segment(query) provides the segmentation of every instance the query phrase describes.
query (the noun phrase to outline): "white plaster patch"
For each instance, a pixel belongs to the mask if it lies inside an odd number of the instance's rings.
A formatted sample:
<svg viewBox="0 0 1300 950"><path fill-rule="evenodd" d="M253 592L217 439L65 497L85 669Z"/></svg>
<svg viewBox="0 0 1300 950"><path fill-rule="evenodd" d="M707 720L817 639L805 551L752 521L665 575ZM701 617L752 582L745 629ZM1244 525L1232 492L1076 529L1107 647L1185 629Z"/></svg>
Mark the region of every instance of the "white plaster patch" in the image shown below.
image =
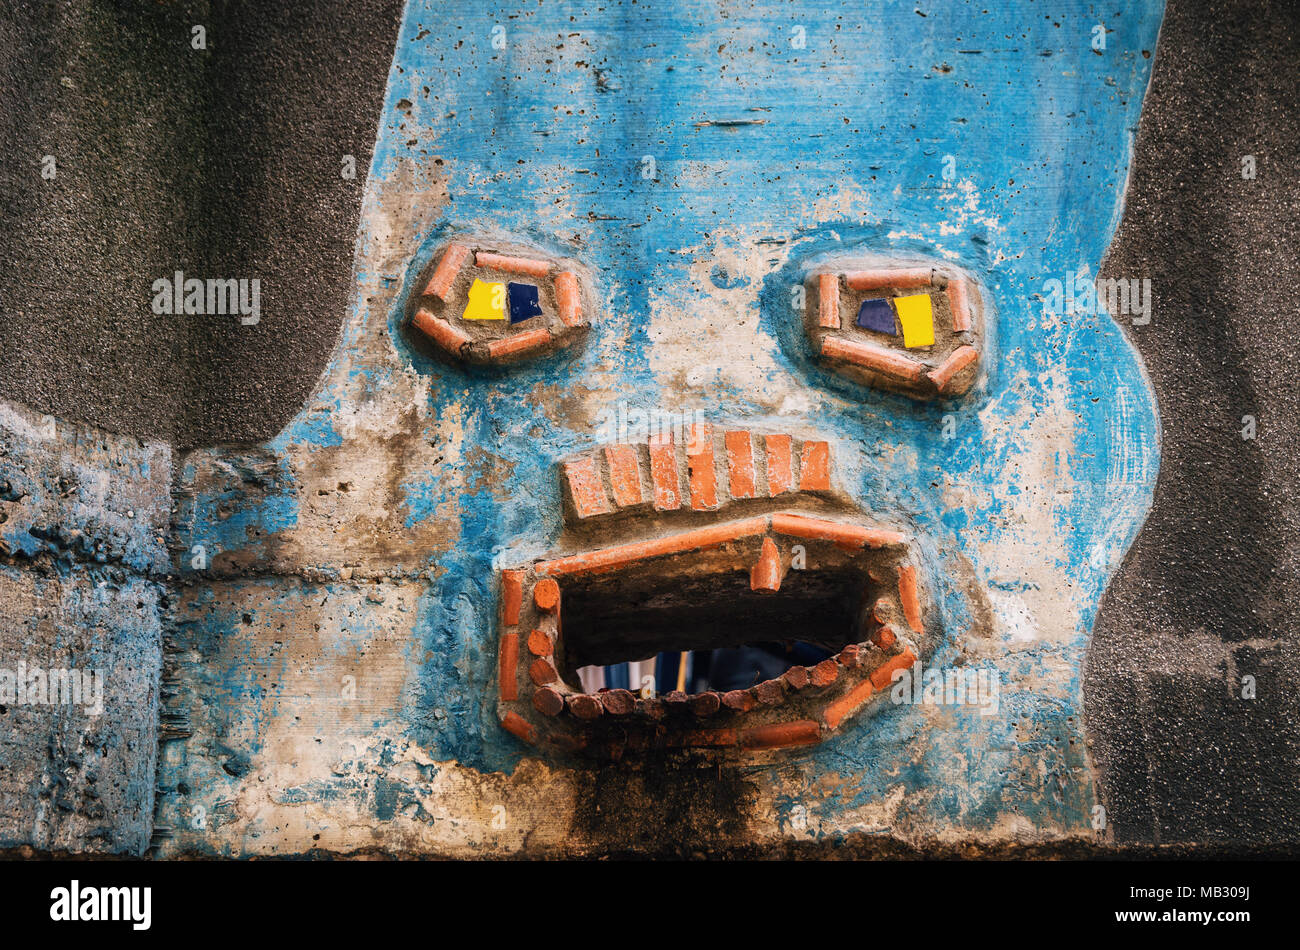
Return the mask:
<svg viewBox="0 0 1300 950"><path fill-rule="evenodd" d="M56 423L54 417L40 414L26 410L20 411L17 406L0 401L0 425L22 438L34 442L51 441L57 437Z"/></svg>
<svg viewBox="0 0 1300 950"><path fill-rule="evenodd" d="M995 616L996 628L1003 637L1013 643L1020 643L1033 641L1039 638L1040 631L1033 615L1020 597L1013 593L991 588L989 595Z"/></svg>

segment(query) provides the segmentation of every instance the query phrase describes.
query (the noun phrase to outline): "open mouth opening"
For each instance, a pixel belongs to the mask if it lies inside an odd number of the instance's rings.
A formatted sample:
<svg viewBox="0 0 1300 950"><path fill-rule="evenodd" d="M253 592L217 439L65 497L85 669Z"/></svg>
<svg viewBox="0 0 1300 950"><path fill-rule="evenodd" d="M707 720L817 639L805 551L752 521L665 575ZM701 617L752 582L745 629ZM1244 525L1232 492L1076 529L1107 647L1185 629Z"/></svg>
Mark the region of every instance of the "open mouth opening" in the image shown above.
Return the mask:
<svg viewBox="0 0 1300 950"><path fill-rule="evenodd" d="M618 756L633 748L714 747L769 748L818 742L885 685L894 670L912 664L919 652L911 637L922 634L922 598L913 548L901 533L875 527L828 521L792 513L777 513L645 541L566 556L503 573L503 630L501 643L500 692L503 726L523 739ZM645 666L659 657L658 674L594 686L586 672L628 665ZM695 658L688 678L686 657Z"/></svg>
<svg viewBox="0 0 1300 950"><path fill-rule="evenodd" d="M865 607L879 597L880 587L851 565L789 571L777 591L753 590L748 569L670 572L668 563L652 569L578 579L565 588L565 614L560 643L562 659L561 675L568 684L580 686L579 668L597 666L608 668L663 657L658 666L672 669L682 653L691 655L689 692L705 684L731 689L756 685L762 672L781 676L789 667L824 660L867 638L875 625Z"/></svg>

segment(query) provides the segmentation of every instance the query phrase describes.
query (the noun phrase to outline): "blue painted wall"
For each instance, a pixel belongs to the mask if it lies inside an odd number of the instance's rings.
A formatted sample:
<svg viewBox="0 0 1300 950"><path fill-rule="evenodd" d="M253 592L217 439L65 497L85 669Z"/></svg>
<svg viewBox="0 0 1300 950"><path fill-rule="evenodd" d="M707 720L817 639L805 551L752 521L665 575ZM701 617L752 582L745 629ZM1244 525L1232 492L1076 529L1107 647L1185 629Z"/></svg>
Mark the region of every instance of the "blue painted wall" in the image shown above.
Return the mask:
<svg viewBox="0 0 1300 950"><path fill-rule="evenodd" d="M223 827L180 833L177 850L304 850L324 826L330 847L346 846L365 825L377 846L455 851L476 846L440 829L427 790L440 772L517 775L529 751L497 727L491 686L495 661L493 565L545 554L561 530L554 461L595 441L598 412L618 405L703 410L711 420L823 432L838 442L838 477L865 508L913 525L934 561L947 638L928 663L967 662L1001 672L1002 712L884 707L819 747L790 756L795 769L759 777L774 829L794 802L809 808L814 833L1088 834L1095 797L1080 716L1079 673L1102 589L1145 517L1158 464L1159 429L1151 390L1121 328L1106 312L1046 313L1043 282L1097 269L1117 222L1162 4L1115 13L1090 3L908 4L702 3L505 6L410 2L397 46L357 245L357 303L314 401L264 452L270 474L255 483L231 474L220 450L194 454L183 473L182 536L228 557L189 576L199 586L177 611L178 645L196 737L165 751L163 786L191 790L165 799L159 815L181 827L197 800L235 802ZM863 389L817 369L802 351L788 289L819 254L944 258L975 274L987 290L994 342L987 378L966 400L928 405ZM507 371L453 369L414 353L399 331L406 301L436 244L462 231L506 234L582 261L593 272L602 307L586 347ZM326 717L352 742L352 757L277 788L285 716L320 722L319 697L285 689L295 677L340 676L339 650L378 639L397 639L381 672L358 658L355 668L386 679L386 701ZM299 636L320 603L355 599L356 610L332 619L286 668L267 645ZM967 563L994 609L993 637L967 637L978 606L953 577ZM402 612L358 593L399 588L411 601ZM417 778L391 764L394 745L425 763ZM357 482L323 515L316 498L351 477ZM233 756L254 764L241 775L219 767Z"/></svg>

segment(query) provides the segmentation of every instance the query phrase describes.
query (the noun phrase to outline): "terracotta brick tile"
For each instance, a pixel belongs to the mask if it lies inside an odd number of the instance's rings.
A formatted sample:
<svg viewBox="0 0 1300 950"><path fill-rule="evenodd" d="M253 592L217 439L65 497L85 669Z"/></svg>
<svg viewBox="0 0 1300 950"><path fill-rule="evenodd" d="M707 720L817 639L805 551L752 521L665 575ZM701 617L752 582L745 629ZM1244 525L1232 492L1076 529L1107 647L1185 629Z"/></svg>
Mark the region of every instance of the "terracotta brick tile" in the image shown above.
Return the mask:
<svg viewBox="0 0 1300 950"><path fill-rule="evenodd" d="M759 704L767 706L777 705L784 700L785 694L782 681L778 678L762 682L751 688Z"/></svg>
<svg viewBox="0 0 1300 950"><path fill-rule="evenodd" d="M583 694L569 696L567 701L569 712L579 719L587 721L595 720L604 714L604 708L601 702L594 696Z"/></svg>
<svg viewBox="0 0 1300 950"><path fill-rule="evenodd" d="M604 451L610 475L610 480L615 502L618 507L627 507L639 504L644 500L641 479L638 452L634 446L625 444L607 445Z"/></svg>
<svg viewBox="0 0 1300 950"><path fill-rule="evenodd" d="M711 425L705 424L693 424L692 429L692 437L687 449L687 457L691 495L691 507L695 510L710 510L718 507L714 450Z"/></svg>
<svg viewBox="0 0 1300 950"><path fill-rule="evenodd" d="M810 680L808 668L803 666L793 666L781 676L788 686L795 690L800 690L807 686Z"/></svg>
<svg viewBox="0 0 1300 950"><path fill-rule="evenodd" d="M560 601L560 589L558 584L553 578L543 577L536 582L533 591L534 602L539 609L548 613L556 610Z"/></svg>
<svg viewBox="0 0 1300 950"><path fill-rule="evenodd" d="M519 623L522 600L522 589L523 571L517 570L503 570L501 574L502 582L502 618L505 625L515 625Z"/></svg>
<svg viewBox="0 0 1300 950"><path fill-rule="evenodd" d="M500 360L510 356L517 356L546 347L552 342L553 338L550 330L543 328L518 333L492 341L487 346L487 352L490 359L495 360Z"/></svg>
<svg viewBox="0 0 1300 950"><path fill-rule="evenodd" d="M800 490L805 491L830 490L830 457L829 444L824 441L812 441L803 443L801 453Z"/></svg>
<svg viewBox="0 0 1300 950"><path fill-rule="evenodd" d="M541 260L480 251L476 253L475 262L478 267L503 271L510 273L525 275L540 279L549 275L551 268L551 263Z"/></svg>
<svg viewBox="0 0 1300 950"><path fill-rule="evenodd" d="M773 434L764 436L768 485L768 491L770 498L794 489L792 462L792 437L787 434Z"/></svg>
<svg viewBox="0 0 1300 950"><path fill-rule="evenodd" d="M898 576L898 586L900 599L908 626L915 632L919 633L923 631L920 608L916 567L909 565L899 567Z"/></svg>
<svg viewBox="0 0 1300 950"><path fill-rule="evenodd" d="M876 631L872 639L875 644L882 650L888 650L896 643L897 637L891 628L887 626L883 626Z"/></svg>
<svg viewBox="0 0 1300 950"><path fill-rule="evenodd" d="M941 366L926 374L941 394L947 392L954 376L978 359L978 351L972 346L961 346L956 349Z"/></svg>
<svg viewBox="0 0 1300 950"><path fill-rule="evenodd" d="M536 569L539 574L561 576L594 573L610 570L653 557L711 548L729 541L758 534L768 529L768 518L756 517L725 524L696 529L667 537L567 556L538 564Z"/></svg>
<svg viewBox="0 0 1300 950"><path fill-rule="evenodd" d="M436 343L444 350L454 355L459 355L462 347L470 341L468 336L445 321L426 310L420 308L412 319L412 325Z"/></svg>
<svg viewBox="0 0 1300 950"><path fill-rule="evenodd" d="M606 713L618 716L627 715L634 711L636 704L636 696L627 689L611 689L596 694Z"/></svg>
<svg viewBox="0 0 1300 950"><path fill-rule="evenodd" d="M566 327L573 327L582 323L581 296L578 282L575 274L568 271L562 271L557 274L554 280L554 287L559 317Z"/></svg>
<svg viewBox="0 0 1300 950"><path fill-rule="evenodd" d="M541 686L534 691L532 697L532 704L537 711L549 717L556 717L564 710L565 704L563 695L557 690L550 686Z"/></svg>
<svg viewBox="0 0 1300 950"><path fill-rule="evenodd" d="M732 690L723 694L721 698L722 704L730 709L742 712L747 712L755 708L758 702L750 690Z"/></svg>
<svg viewBox="0 0 1300 950"><path fill-rule="evenodd" d="M832 659L827 659L817 664L810 669L810 679L813 686L823 687L831 685L838 678L840 670L839 665Z"/></svg>
<svg viewBox="0 0 1300 950"><path fill-rule="evenodd" d="M875 548L904 544L906 537L900 533L892 531L845 524L788 513L776 513L771 516L771 527L778 533L807 539L832 541L860 547L865 546Z"/></svg>
<svg viewBox="0 0 1300 950"><path fill-rule="evenodd" d="M916 658L910 649L906 649L901 653L889 659L875 670L870 677L870 681L876 690L886 690L891 684L893 675L895 671L909 668L916 662Z"/></svg>
<svg viewBox="0 0 1300 950"><path fill-rule="evenodd" d="M839 278L837 274L822 274L818 276L819 299L819 324L822 328L831 329L840 329L841 325L839 310Z"/></svg>
<svg viewBox="0 0 1300 950"><path fill-rule="evenodd" d="M836 660L847 669L855 669L860 665L861 659L861 647L857 644L851 644L844 647L837 656Z"/></svg>
<svg viewBox="0 0 1300 950"><path fill-rule="evenodd" d="M724 432L724 443L727 453L728 489L732 497L739 499L753 498L757 495L755 479L752 438L748 431L733 431Z"/></svg>
<svg viewBox="0 0 1300 950"><path fill-rule="evenodd" d="M663 695L662 700L666 705L670 712L675 711L682 711L687 705L689 697L684 691L678 690L673 690Z"/></svg>
<svg viewBox="0 0 1300 950"><path fill-rule="evenodd" d="M970 290L965 279L959 278L948 281L947 292L952 313L952 324L954 332L962 332L971 329Z"/></svg>
<svg viewBox="0 0 1300 950"><path fill-rule="evenodd" d="M870 680L863 680L846 694L828 705L824 713L824 720L829 728L833 729L837 728L844 718L863 704L871 697L875 689Z"/></svg>
<svg viewBox="0 0 1300 950"><path fill-rule="evenodd" d="M529 668L529 676L533 683L538 686L551 684L558 680L558 675L553 664L549 658L538 658L532 662Z"/></svg>
<svg viewBox="0 0 1300 950"><path fill-rule="evenodd" d="M764 538L762 544L759 558L751 570L750 579L750 590L757 591L775 592L780 589L781 581L781 563L778 549L772 539Z"/></svg>
<svg viewBox="0 0 1300 950"><path fill-rule="evenodd" d="M563 463L562 470L575 509L580 519L611 512L613 508L607 496L599 468L595 458L590 455Z"/></svg>
<svg viewBox="0 0 1300 950"><path fill-rule="evenodd" d="M688 707L693 714L699 717L706 717L714 714L719 711L721 704L720 694L710 691L691 696L688 700Z"/></svg>
<svg viewBox="0 0 1300 950"><path fill-rule="evenodd" d="M925 365L900 353L868 343L842 339L838 337L827 336L822 339L821 348L822 355L828 358L841 360L868 370L908 382L917 382L925 371Z"/></svg>
<svg viewBox="0 0 1300 950"><path fill-rule="evenodd" d="M872 617L877 623L882 624L888 623L890 614L891 602L888 598L880 597L874 603L872 609Z"/></svg>
<svg viewBox="0 0 1300 950"><path fill-rule="evenodd" d="M464 245L454 243L447 246L423 293L445 300L447 293L469 256L469 248Z"/></svg>
<svg viewBox="0 0 1300 950"><path fill-rule="evenodd" d="M516 675L519 652L519 635L512 632L501 635L499 654L499 690L501 698L506 701L514 701L518 699L518 689Z"/></svg>
<svg viewBox="0 0 1300 950"><path fill-rule="evenodd" d="M502 718L501 723L504 729L524 741L530 743L534 743L534 729L529 723L516 713L509 712Z"/></svg>
<svg viewBox="0 0 1300 950"><path fill-rule="evenodd" d="M930 286L933 278L932 268L925 267L899 269L876 269L845 273L845 285L853 290L875 290L892 288L901 289L916 289Z"/></svg>
<svg viewBox="0 0 1300 950"><path fill-rule="evenodd" d="M802 720L793 722L772 724L745 729L740 734L740 744L747 748L773 748L803 745L819 742L821 737L820 724L810 720Z"/></svg>
<svg viewBox="0 0 1300 950"><path fill-rule="evenodd" d="M667 716L667 708L661 699L654 698L637 699L635 710L636 714L655 721L661 720Z"/></svg>
<svg viewBox="0 0 1300 950"><path fill-rule="evenodd" d="M671 431L665 436L657 436L649 440L649 451L654 508L659 511L677 510L681 507L682 497L675 445Z"/></svg>
<svg viewBox="0 0 1300 950"><path fill-rule="evenodd" d="M550 636L544 630L535 629L530 632L527 641L528 650L535 656L544 657L553 655L554 646Z"/></svg>

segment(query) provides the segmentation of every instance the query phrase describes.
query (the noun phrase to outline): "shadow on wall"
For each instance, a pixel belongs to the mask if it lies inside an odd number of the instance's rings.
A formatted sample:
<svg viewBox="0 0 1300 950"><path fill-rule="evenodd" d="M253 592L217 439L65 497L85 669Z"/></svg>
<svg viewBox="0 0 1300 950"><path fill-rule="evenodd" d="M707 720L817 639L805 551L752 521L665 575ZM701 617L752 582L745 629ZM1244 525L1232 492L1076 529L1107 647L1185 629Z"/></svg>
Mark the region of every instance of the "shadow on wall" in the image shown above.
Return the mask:
<svg viewBox="0 0 1300 950"><path fill-rule="evenodd" d="M403 3L399 0L273 4L98 2L8 6L0 12L0 84L8 91L0 117L0 193L6 194L6 226L0 236L0 295L7 319L0 321L0 396L59 417L141 437L170 439L176 446L263 440L278 432L305 400L333 346L352 291L352 250L380 106ZM179 271L190 277L260 281L262 320L248 327L231 315L155 315L152 284ZM203 26L203 48L196 49L193 27Z"/></svg>

